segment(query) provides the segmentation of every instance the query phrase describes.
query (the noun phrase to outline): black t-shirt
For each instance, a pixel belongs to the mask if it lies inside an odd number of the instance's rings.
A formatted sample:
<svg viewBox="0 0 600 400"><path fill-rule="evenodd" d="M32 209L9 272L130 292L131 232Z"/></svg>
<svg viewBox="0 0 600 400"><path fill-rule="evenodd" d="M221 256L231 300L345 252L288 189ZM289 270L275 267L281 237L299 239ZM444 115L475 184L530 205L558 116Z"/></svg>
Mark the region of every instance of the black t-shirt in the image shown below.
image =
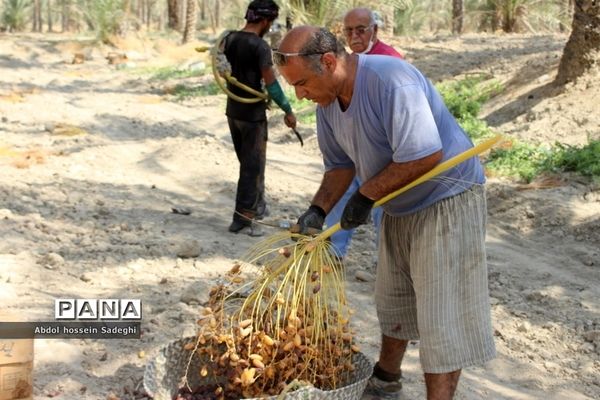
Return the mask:
<svg viewBox="0 0 600 400"><path fill-rule="evenodd" d="M267 43L260 37L253 33L241 31L236 31L228 35L225 40L225 54L232 67L232 76L242 83L256 90L261 91L261 80L262 78L261 69L268 66L272 66L272 61L271 50ZM235 101L228 97L227 103L226 114L229 117L250 122L266 120L266 111L267 103L263 101L248 104ZM248 98L256 97L244 90L228 83L228 89L235 94L241 97Z"/></svg>

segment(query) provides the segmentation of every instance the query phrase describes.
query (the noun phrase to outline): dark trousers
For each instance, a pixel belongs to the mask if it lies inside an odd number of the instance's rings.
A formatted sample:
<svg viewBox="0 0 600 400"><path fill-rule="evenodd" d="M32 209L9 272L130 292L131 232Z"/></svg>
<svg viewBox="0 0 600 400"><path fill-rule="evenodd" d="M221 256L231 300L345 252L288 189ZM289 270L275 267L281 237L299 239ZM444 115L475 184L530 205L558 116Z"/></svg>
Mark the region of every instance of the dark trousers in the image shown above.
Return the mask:
<svg viewBox="0 0 600 400"><path fill-rule="evenodd" d="M266 148L268 136L267 121L248 122L227 117L232 139L237 157L240 163L239 176L236 195L235 211L243 214L247 217L252 218L259 216L264 212L265 206L264 194L265 188L264 180L266 160ZM242 220L245 219L234 212L234 220Z"/></svg>

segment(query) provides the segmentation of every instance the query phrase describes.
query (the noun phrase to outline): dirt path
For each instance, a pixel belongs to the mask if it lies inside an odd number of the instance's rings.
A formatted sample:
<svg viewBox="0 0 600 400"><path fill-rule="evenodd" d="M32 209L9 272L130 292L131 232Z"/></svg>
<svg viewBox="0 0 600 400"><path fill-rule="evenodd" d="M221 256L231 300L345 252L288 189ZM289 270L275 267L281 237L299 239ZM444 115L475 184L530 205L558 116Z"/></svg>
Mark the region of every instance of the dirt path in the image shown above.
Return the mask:
<svg viewBox="0 0 600 400"><path fill-rule="evenodd" d="M74 45L60 37L0 36L0 256L0 304L33 320L53 319L54 298L141 298L145 307L142 340L36 340L35 398L78 399L135 398L147 359L170 340L194 334L196 317L210 287L238 256L260 239L227 233L237 181L237 166L223 113L224 97L215 95L177 103L162 90L168 83L152 82L134 70L117 70L106 63L100 48L89 52L96 57L80 65L69 65ZM600 399L600 188L576 178L562 180L547 182L548 189L491 179L488 189L489 215L488 248L494 323L499 357L488 365L465 370L456 399ZM565 38L512 36L495 38L469 36L462 39L397 39L411 60L436 80L476 71L490 73L510 83L508 92L488 104L487 117L504 133L546 141L600 135L597 114L580 105L600 94L597 85L591 82L569 88L567 93L522 108L523 100L549 82L545 75L552 75ZM266 185L271 206L270 224L294 220L307 205L320 180L321 162L311 127L303 127L306 145L301 149L276 116L270 132ZM358 270L373 273L374 234L370 228L358 228L347 262L349 295L354 308L362 310L354 320L364 353L376 358L379 336L372 295L374 283L355 280ZM425 398L416 345L411 345L404 368L406 399ZM189 216L174 214L170 209L179 204L193 211ZM148 51L147 58L160 57L160 51Z"/></svg>

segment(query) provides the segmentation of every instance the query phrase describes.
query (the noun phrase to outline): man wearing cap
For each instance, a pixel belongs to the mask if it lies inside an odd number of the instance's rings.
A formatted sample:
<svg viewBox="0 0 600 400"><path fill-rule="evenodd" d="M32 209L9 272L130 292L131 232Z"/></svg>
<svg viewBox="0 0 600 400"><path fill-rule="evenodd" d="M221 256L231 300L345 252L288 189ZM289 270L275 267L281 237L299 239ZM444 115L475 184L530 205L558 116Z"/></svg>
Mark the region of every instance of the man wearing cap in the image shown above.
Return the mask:
<svg viewBox="0 0 600 400"><path fill-rule="evenodd" d="M233 220L229 227L229 232L238 233L249 226L249 235L262 235L261 231L253 224L253 220L261 218L268 212L264 194L264 179L266 159L266 146L268 135L266 112L267 103L263 101L252 103L240 102L228 97L226 111L231 136L240 166ZM296 120L291 107L276 78L272 65L272 56L270 47L263 38L278 15L279 7L273 0L254 0L249 4L245 17L247 22L242 29L231 33L224 38L224 52L232 68L232 76L242 83L256 90L262 90L263 84L272 100L285 112L284 121L288 127L295 128ZM253 96L234 85L228 84L228 89L238 96L248 98Z"/></svg>

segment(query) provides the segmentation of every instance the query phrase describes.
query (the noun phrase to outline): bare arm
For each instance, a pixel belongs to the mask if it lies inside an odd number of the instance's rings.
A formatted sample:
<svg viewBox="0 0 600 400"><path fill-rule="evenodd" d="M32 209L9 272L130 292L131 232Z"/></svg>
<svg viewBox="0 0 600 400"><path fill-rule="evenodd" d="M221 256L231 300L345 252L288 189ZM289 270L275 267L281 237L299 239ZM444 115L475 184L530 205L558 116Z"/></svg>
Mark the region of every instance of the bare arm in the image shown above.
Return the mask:
<svg viewBox="0 0 600 400"><path fill-rule="evenodd" d="M273 67L272 66L268 66L261 69L261 74L263 79L265 83L265 85L269 85L273 83L276 79L276 78Z"/></svg>
<svg viewBox="0 0 600 400"><path fill-rule="evenodd" d="M320 187L315 195L311 204L321 207L327 214L329 212L346 191L355 175L355 168L338 168L326 172L323 177Z"/></svg>
<svg viewBox="0 0 600 400"><path fill-rule="evenodd" d="M388 165L376 175L361 186L360 191L364 196L372 200L378 200L411 182L434 168L442 159L442 150L420 159L404 163L398 163L392 162Z"/></svg>

